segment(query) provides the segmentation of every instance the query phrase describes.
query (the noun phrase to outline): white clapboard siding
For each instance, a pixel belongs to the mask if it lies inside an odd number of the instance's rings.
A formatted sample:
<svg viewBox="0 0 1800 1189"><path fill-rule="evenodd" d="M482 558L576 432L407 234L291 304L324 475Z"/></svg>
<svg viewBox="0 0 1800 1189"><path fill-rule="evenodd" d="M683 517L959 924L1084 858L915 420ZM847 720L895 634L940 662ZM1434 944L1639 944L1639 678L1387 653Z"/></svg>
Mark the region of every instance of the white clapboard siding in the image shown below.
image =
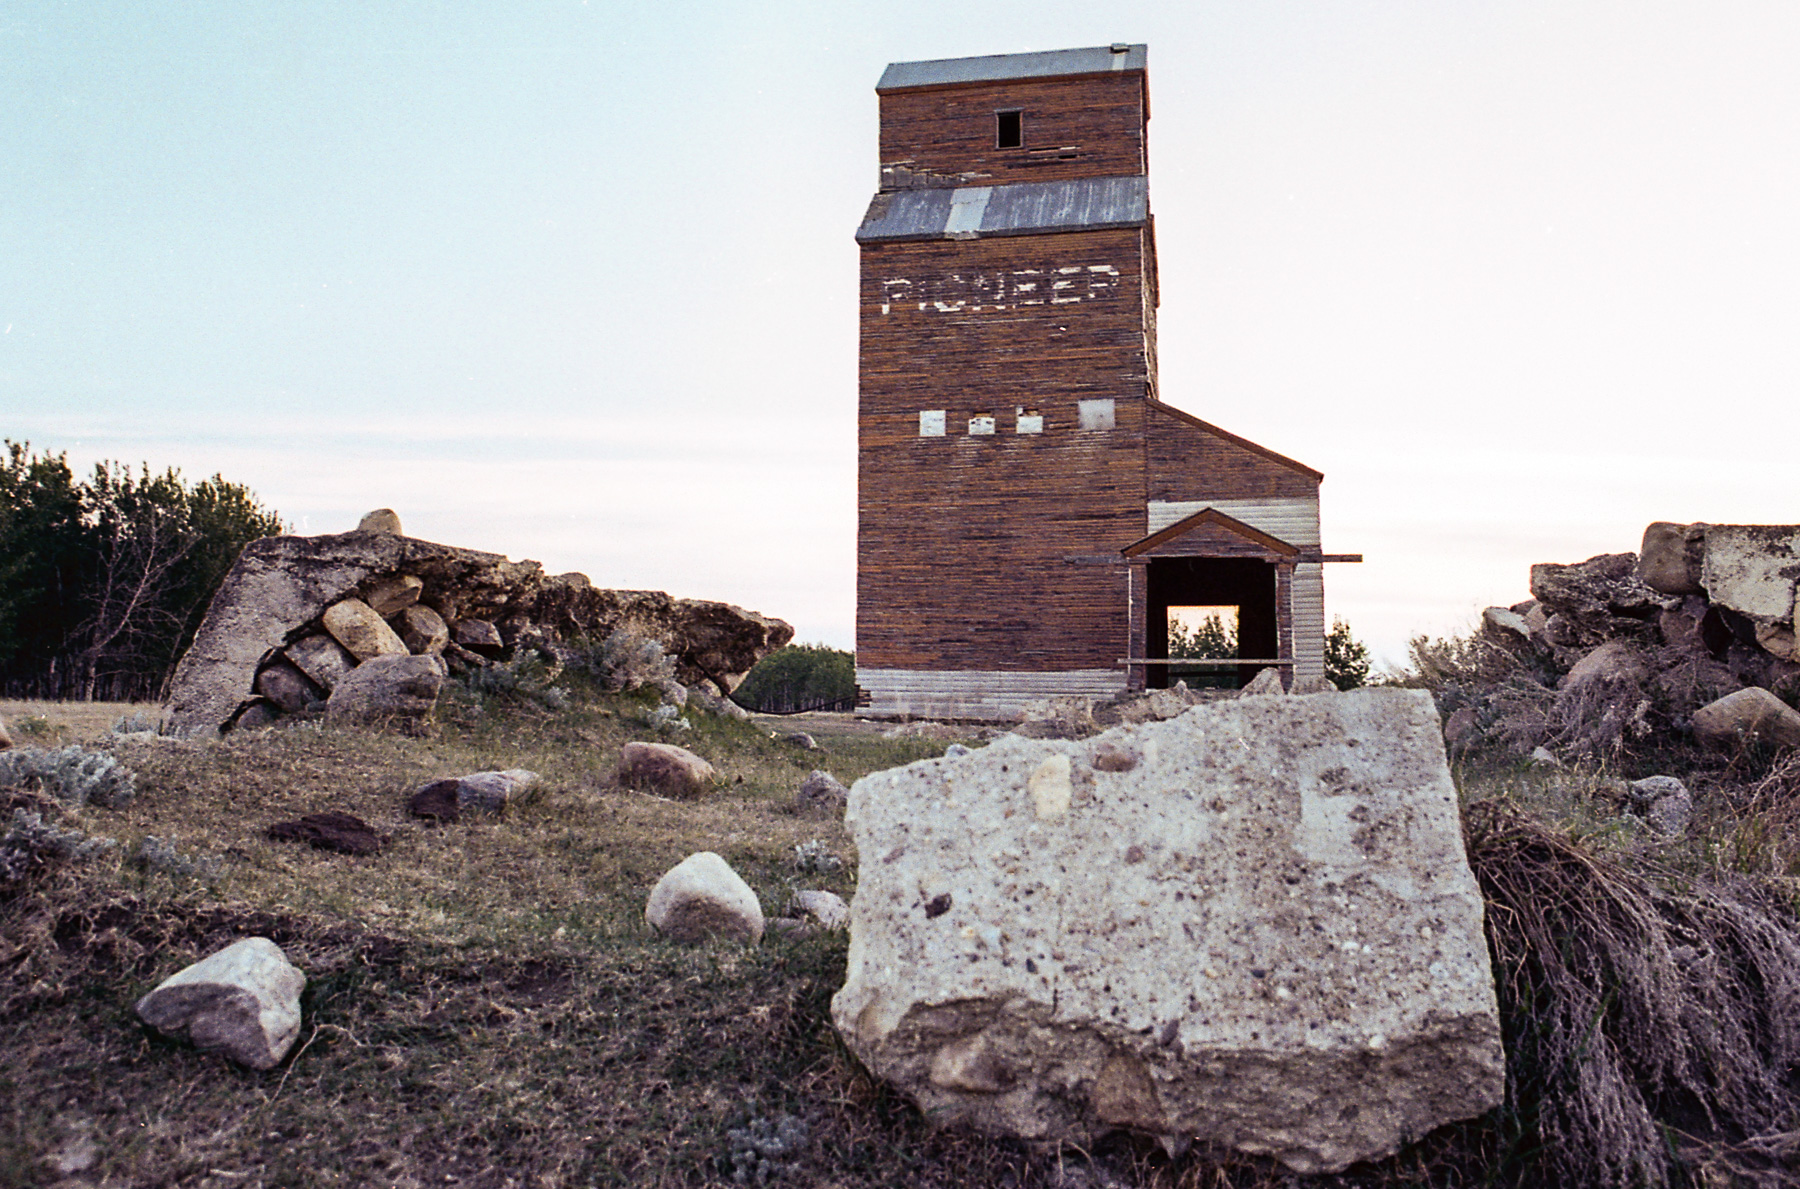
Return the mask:
<svg viewBox="0 0 1800 1189"><path fill-rule="evenodd" d="M1292 609L1294 637L1294 674L1296 679L1324 676L1324 616L1323 565L1316 563L1300 563L1295 566L1292 581Z"/></svg>
<svg viewBox="0 0 1800 1189"><path fill-rule="evenodd" d="M1315 546L1320 543L1319 502L1310 496L1257 500L1226 499L1203 501L1150 501L1147 506L1148 516L1147 533L1155 533L1199 512L1211 508L1294 546Z"/></svg>
<svg viewBox="0 0 1800 1189"><path fill-rule="evenodd" d="M1051 672L987 671L933 671L857 668L856 683L871 699L863 713L880 717L949 718L1015 722L1028 704L1045 698L1065 696L1109 697L1124 691L1127 677L1124 668Z"/></svg>

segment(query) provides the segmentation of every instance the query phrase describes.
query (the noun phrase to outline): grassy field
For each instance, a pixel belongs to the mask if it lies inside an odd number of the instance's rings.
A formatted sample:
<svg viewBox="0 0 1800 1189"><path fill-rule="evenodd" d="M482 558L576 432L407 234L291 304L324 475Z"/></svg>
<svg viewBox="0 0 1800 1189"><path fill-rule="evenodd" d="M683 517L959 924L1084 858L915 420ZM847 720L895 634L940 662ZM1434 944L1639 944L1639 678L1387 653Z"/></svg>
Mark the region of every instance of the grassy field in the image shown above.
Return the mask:
<svg viewBox="0 0 1800 1189"><path fill-rule="evenodd" d="M796 726L690 715L695 729L676 738L719 768L723 785L700 801L672 802L616 787L611 770L623 741L657 737L641 697L588 694L557 711L523 700L463 697L446 704L435 731L417 738L302 725L199 744L108 735L134 707L0 704L20 745L101 744L137 775L137 798L124 809L58 810L28 792L9 796L121 845L112 855L44 870L0 902L0 1185L232 1186L693 1186L746 1183L822 1186L1264 1186L1554 1184L1532 1178L1561 1059L1541 1029L1563 1023L1531 996L1561 994L1573 1010L1612 1010L1580 997L1581 952L1556 965L1584 911L1638 903L1613 874L1648 844L1592 814L1598 793L1561 786L1589 850L1503 806L1548 795L1540 778L1490 781L1473 838L1476 867L1498 912L1509 1047L1551 1054L1513 1074L1542 1083L1488 1118L1437 1132L1391 1162L1303 1180L1262 1162L1201 1152L1172 1161L1151 1143L1120 1136L1096 1152L1045 1150L937 1130L863 1073L829 1027L828 1001L843 979L843 934L769 935L759 947L669 945L641 917L647 892L663 871L697 849L720 852L756 890L769 916L784 914L796 888L853 892L855 854L839 821L794 812L793 789L816 767L849 782L867 772L943 752L945 739L887 739L866 723L810 715L817 752L771 735ZM231 940L253 933L273 938L308 975L300 1038L288 1060L269 1072L252 1072L156 1037L137 1023L131 1005L157 981ZM502 817L434 827L405 815L407 795L431 779L517 766L543 775ZM356 813L390 838L381 855L356 859L266 839L270 824L324 809ZM732 1132L802 1123L806 1139L776 1162L758 1164ZM799 871L794 848L815 840L846 861L838 872ZM146 837L173 844L175 860L133 861ZM1681 880L1711 860L1697 843ZM1784 1157L1738 1162L1757 1176ZM1622 925L1615 948L1640 944Z"/></svg>

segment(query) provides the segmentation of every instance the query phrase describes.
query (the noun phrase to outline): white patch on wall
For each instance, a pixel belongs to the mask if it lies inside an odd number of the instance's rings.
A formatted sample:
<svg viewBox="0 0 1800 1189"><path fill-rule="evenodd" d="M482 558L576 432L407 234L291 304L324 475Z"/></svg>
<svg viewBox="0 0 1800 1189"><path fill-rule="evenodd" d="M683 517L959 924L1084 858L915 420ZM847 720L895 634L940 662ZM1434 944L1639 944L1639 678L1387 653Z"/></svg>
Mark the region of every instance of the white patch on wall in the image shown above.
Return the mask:
<svg viewBox="0 0 1800 1189"><path fill-rule="evenodd" d="M1078 400L1079 429L1084 430L1104 431L1115 428L1115 400L1111 398Z"/></svg>
<svg viewBox="0 0 1800 1189"><path fill-rule="evenodd" d="M1016 410L1016 433L1023 435L1029 435L1042 434L1044 427L1044 418L1036 409L1026 409L1022 407Z"/></svg>
<svg viewBox="0 0 1800 1189"><path fill-rule="evenodd" d="M973 436L992 436L996 431L996 419L993 415L985 413L978 413L970 418L968 425L968 433Z"/></svg>
<svg viewBox="0 0 1800 1189"><path fill-rule="evenodd" d="M946 432L946 410L922 410L919 414L919 437L944 436Z"/></svg>

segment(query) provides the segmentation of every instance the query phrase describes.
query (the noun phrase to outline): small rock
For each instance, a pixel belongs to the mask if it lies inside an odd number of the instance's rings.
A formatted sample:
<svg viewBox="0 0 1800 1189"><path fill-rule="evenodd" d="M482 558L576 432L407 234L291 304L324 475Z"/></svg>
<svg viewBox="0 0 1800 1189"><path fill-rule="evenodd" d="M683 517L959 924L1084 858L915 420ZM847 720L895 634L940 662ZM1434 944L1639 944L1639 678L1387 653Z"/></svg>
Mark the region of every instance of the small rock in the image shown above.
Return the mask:
<svg viewBox="0 0 1800 1189"><path fill-rule="evenodd" d="M408 810L415 816L447 822L459 821L463 813L498 814L504 810L512 795L525 789L538 779L537 774L523 769L474 773L461 777L434 781L420 788L408 801Z"/></svg>
<svg viewBox="0 0 1800 1189"><path fill-rule="evenodd" d="M783 936L797 938L809 936L816 932L818 927L816 922L790 917L778 917L766 921L766 932L771 932Z"/></svg>
<svg viewBox="0 0 1800 1189"><path fill-rule="evenodd" d="M1653 830L1665 836L1678 836L1686 833L1692 817L1693 805L1691 797L1685 789L1678 794L1663 797L1652 803L1646 812L1646 819Z"/></svg>
<svg viewBox="0 0 1800 1189"><path fill-rule="evenodd" d="M9 749L14 745L11 735L6 726L4 719L0 717L0 752Z"/></svg>
<svg viewBox="0 0 1800 1189"><path fill-rule="evenodd" d="M239 1063L257 1069L272 1069L286 1054L296 1038L300 1024L300 995L307 981L276 944L263 936L242 939L171 976L137 1002L135 1011L144 1022L169 1037L188 1040L203 1051L218 1052Z"/></svg>
<svg viewBox="0 0 1800 1189"><path fill-rule="evenodd" d="M1640 806L1648 806L1665 797L1689 795L1689 791L1679 779L1665 775L1655 775L1629 782L1627 796L1631 802Z"/></svg>
<svg viewBox="0 0 1800 1189"><path fill-rule="evenodd" d="M357 661L367 661L376 657L407 654L407 648L401 639L371 607L360 599L351 598L340 601L326 610L321 618L322 625Z"/></svg>
<svg viewBox="0 0 1800 1189"><path fill-rule="evenodd" d="M1562 770L1564 766L1556 756L1545 747L1540 745L1533 750L1527 760L1530 765Z"/></svg>
<svg viewBox="0 0 1800 1189"><path fill-rule="evenodd" d="M295 666L284 661L277 661L259 672L255 685L256 692L265 697L284 713L299 713L323 698L323 693Z"/></svg>
<svg viewBox="0 0 1800 1189"><path fill-rule="evenodd" d="M1482 634L1495 642L1510 645L1529 641L1531 629L1523 615L1508 608L1488 607L1482 613Z"/></svg>
<svg viewBox="0 0 1800 1189"><path fill-rule="evenodd" d="M307 636L288 645L284 651L286 659L317 685L327 692L334 688L356 665L356 659L328 634L319 633Z"/></svg>
<svg viewBox="0 0 1800 1189"><path fill-rule="evenodd" d="M430 716L447 675L446 665L440 657L401 655L378 656L359 666L332 691L326 706L328 716L341 719L368 720L391 717L420 720Z"/></svg>
<svg viewBox="0 0 1800 1189"><path fill-rule="evenodd" d="M823 750L811 735L803 732L792 732L780 736L781 740L807 751Z"/></svg>
<svg viewBox="0 0 1800 1189"><path fill-rule="evenodd" d="M1240 691L1240 696L1246 697L1253 696L1286 695L1286 690L1282 683L1281 671L1277 668L1271 667L1260 670Z"/></svg>
<svg viewBox="0 0 1800 1189"><path fill-rule="evenodd" d="M379 852L387 840L360 818L348 813L330 811L304 816L296 820L272 824L265 833L271 840L303 842L316 849L352 855L371 855Z"/></svg>
<svg viewBox="0 0 1800 1189"><path fill-rule="evenodd" d="M363 593L363 599L378 615L387 618L417 603L423 591L423 581L416 576L403 574L382 578L369 585Z"/></svg>
<svg viewBox="0 0 1800 1189"><path fill-rule="evenodd" d="M959 758L973 754L973 749L963 743L951 743L945 750L944 754L945 758Z"/></svg>
<svg viewBox="0 0 1800 1189"><path fill-rule="evenodd" d="M672 797L698 796L708 790L718 777L712 765L691 751L672 744L640 742L631 742L622 747L617 772L618 783L623 787L643 789Z"/></svg>
<svg viewBox="0 0 1800 1189"><path fill-rule="evenodd" d="M841 897L829 891L821 890L802 890L795 892L793 900L794 906L804 913L814 918L827 929L835 929L846 926L849 920L849 906Z"/></svg>
<svg viewBox="0 0 1800 1189"><path fill-rule="evenodd" d="M848 790L830 774L821 770L813 770L796 791L795 806L797 811L808 814L818 812L841 816L848 797Z"/></svg>
<svg viewBox="0 0 1800 1189"><path fill-rule="evenodd" d="M396 618L394 626L409 651L415 655L443 653L450 639L448 626L436 610L422 604L415 604L401 610Z"/></svg>
<svg viewBox="0 0 1800 1189"><path fill-rule="evenodd" d="M459 646L489 657L497 656L504 650L504 641L497 627L491 622L478 619L462 619L457 621L452 629L452 641Z"/></svg>
<svg viewBox="0 0 1800 1189"><path fill-rule="evenodd" d="M761 939L765 924L760 904L754 892L720 856L712 852L698 852L683 861L660 878L649 898L645 917L655 930L680 942L698 942L715 936L755 942Z"/></svg>
<svg viewBox="0 0 1800 1189"><path fill-rule="evenodd" d="M399 536L403 535L401 522L396 512L388 507L371 511L363 517L357 527L357 531L381 533Z"/></svg>
<svg viewBox="0 0 1800 1189"><path fill-rule="evenodd" d="M1692 726L1696 736L1704 742L1719 746L1728 746L1743 742L1763 741L1785 746L1800 745L1800 715L1767 690L1756 686L1737 691L1698 709L1692 715Z"/></svg>

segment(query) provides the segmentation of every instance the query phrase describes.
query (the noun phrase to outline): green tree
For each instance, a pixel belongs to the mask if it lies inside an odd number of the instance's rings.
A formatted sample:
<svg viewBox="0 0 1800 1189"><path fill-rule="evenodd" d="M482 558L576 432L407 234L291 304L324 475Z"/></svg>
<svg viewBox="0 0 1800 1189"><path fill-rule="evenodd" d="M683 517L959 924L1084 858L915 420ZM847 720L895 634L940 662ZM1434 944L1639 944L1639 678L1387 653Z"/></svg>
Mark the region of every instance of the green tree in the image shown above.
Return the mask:
<svg viewBox="0 0 1800 1189"><path fill-rule="evenodd" d="M1334 617L1333 624L1325 639L1325 675L1340 690L1348 690L1366 685L1371 667L1368 648L1354 637L1348 624L1340 618Z"/></svg>
<svg viewBox="0 0 1800 1189"><path fill-rule="evenodd" d="M249 541L284 531L284 524L245 488L216 476L190 486L174 468L159 474L109 463L98 464L91 479L77 484L63 455L35 455L27 444L8 443L0 467L0 658L0 686L12 692L54 697L135 698L159 696L229 568Z"/></svg>
<svg viewBox="0 0 1800 1189"><path fill-rule="evenodd" d="M1238 643L1234 629L1227 626L1221 616L1214 614L1203 618L1190 630L1178 620L1171 618L1168 628L1168 656L1173 659L1232 659L1238 656Z"/></svg>
<svg viewBox="0 0 1800 1189"><path fill-rule="evenodd" d="M767 713L787 713L830 705L853 704L856 693L854 654L821 644L787 645L770 654L757 664L733 692L733 699L747 708Z"/></svg>

